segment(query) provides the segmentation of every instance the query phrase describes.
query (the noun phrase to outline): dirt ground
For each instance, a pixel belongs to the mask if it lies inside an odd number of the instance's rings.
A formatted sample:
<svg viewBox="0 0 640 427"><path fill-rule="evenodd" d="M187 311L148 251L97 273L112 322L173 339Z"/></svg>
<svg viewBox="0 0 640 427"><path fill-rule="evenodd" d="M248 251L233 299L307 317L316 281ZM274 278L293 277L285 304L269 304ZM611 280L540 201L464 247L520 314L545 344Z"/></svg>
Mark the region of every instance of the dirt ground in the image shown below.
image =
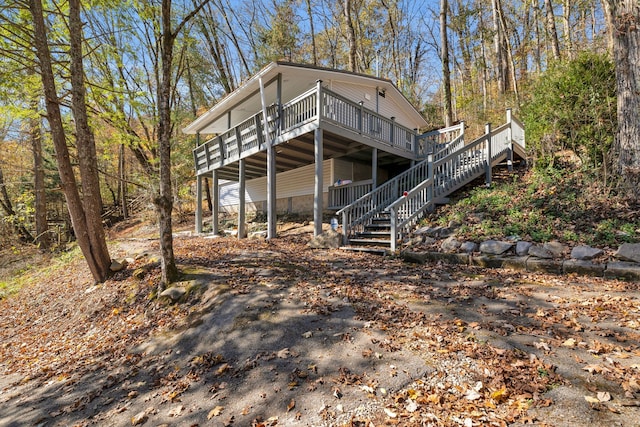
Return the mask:
<svg viewBox="0 0 640 427"><path fill-rule="evenodd" d="M574 276L556 276L432 264L407 264L396 258L308 248L309 227L289 223L273 241L193 237L186 231L175 236L175 252L185 280L177 284L187 292L177 303L154 297L159 274L158 243L145 228L121 229L109 243L113 257L130 257L134 262L103 285L93 285L81 260L53 272L43 269L42 279L0 302L0 426L123 426L127 425L172 426L481 426L485 425L594 426L640 426L640 284Z"/></svg>

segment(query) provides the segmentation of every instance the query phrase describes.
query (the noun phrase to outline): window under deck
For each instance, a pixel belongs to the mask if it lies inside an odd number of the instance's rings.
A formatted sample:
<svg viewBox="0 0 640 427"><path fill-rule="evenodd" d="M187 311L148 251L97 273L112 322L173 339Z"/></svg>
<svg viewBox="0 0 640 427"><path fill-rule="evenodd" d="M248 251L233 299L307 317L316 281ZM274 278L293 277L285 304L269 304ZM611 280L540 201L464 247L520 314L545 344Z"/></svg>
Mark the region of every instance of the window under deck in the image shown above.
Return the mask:
<svg viewBox="0 0 640 427"><path fill-rule="evenodd" d="M238 160L245 159L245 172L248 179L266 175L266 150L270 142L274 144L277 172L289 170L314 162L314 129L323 128L323 158L349 157L355 161L369 162L371 158L371 148L378 148L378 165L422 157L420 144L417 143L417 132L399 124L392 118L387 118L317 84L317 86L283 105L272 105L268 107L266 124L261 111L223 133L203 143L193 150L196 172L199 176L217 169L220 178L238 180Z"/></svg>

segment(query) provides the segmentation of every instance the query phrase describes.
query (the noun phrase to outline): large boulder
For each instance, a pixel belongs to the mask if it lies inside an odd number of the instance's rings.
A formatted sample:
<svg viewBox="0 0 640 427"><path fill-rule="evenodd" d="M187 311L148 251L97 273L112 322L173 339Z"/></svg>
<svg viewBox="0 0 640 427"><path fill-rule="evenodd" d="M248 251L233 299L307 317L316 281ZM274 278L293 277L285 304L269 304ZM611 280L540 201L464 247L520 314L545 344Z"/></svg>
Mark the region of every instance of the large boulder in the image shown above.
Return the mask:
<svg viewBox="0 0 640 427"><path fill-rule="evenodd" d="M633 244L629 243L625 243L620 246L617 251L614 255L621 260L625 261L629 261L633 262L640 263L640 243L635 243Z"/></svg>
<svg viewBox="0 0 640 427"><path fill-rule="evenodd" d="M605 252L601 249L595 248L585 245L580 245L573 248L571 252L571 258L578 260L590 260L603 254Z"/></svg>
<svg viewBox="0 0 640 427"><path fill-rule="evenodd" d="M538 258L543 259L550 259L554 258L554 255L546 248L542 246L536 245L534 245L530 247L528 251L528 255Z"/></svg>
<svg viewBox="0 0 640 427"><path fill-rule="evenodd" d="M460 251L464 253L472 253L478 251L478 244L474 242L468 241L464 241L460 246Z"/></svg>
<svg viewBox="0 0 640 427"><path fill-rule="evenodd" d="M516 255L521 256L525 256L529 254L529 250L533 245L533 243L525 241L518 241L516 244Z"/></svg>
<svg viewBox="0 0 640 427"><path fill-rule="evenodd" d="M544 243L543 247L547 250L552 254L554 258L562 258L568 251L568 247L565 245L557 241L552 241L550 242Z"/></svg>
<svg viewBox="0 0 640 427"><path fill-rule="evenodd" d="M168 288L161 292L160 296L169 298L172 302L175 302L181 299L186 293L187 292L185 287L179 286L175 286Z"/></svg>
<svg viewBox="0 0 640 427"><path fill-rule="evenodd" d="M113 272L117 272L122 270L126 268L128 264L128 263L127 259L118 259L120 260L113 259L110 266L110 270Z"/></svg>
<svg viewBox="0 0 640 427"><path fill-rule="evenodd" d="M343 235L333 230L330 230L312 238L308 244L312 248L318 249L329 248L339 248L342 244Z"/></svg>
<svg viewBox="0 0 640 427"><path fill-rule="evenodd" d="M481 243L479 248L482 253L493 255L500 255L504 253L513 247L513 243L509 242L499 241L493 240L489 240Z"/></svg>
<svg viewBox="0 0 640 427"><path fill-rule="evenodd" d="M447 238L441 243L441 250L444 252L449 253L456 252L461 245L461 242L454 237L452 236Z"/></svg>

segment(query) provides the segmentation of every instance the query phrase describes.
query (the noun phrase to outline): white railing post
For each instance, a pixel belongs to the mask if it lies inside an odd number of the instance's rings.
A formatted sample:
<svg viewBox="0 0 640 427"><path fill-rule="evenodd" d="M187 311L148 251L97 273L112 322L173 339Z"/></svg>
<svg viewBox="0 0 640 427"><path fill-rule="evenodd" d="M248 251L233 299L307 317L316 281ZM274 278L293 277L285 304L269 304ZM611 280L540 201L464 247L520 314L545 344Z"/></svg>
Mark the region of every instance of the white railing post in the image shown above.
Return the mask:
<svg viewBox="0 0 640 427"><path fill-rule="evenodd" d="M364 106L364 102L360 100L359 105L360 109L359 107L358 125L358 129L359 133L362 133L363 131L363 126Z"/></svg>
<svg viewBox="0 0 640 427"><path fill-rule="evenodd" d="M485 185L489 188L491 185L492 173L491 168L492 170L492 152L491 145L492 147L491 127L491 123L487 123L485 126L486 150L485 178Z"/></svg>
<svg viewBox="0 0 640 427"><path fill-rule="evenodd" d="M390 248L392 252L395 252L397 247L397 224L398 220L397 215L397 211L395 207L391 207L390 212Z"/></svg>
<svg viewBox="0 0 640 427"><path fill-rule="evenodd" d="M317 80L316 84L317 88L317 101L316 99L317 106L316 104L317 114L316 119L318 123L319 124L322 117L323 96L322 95L322 80Z"/></svg>
<svg viewBox="0 0 640 427"><path fill-rule="evenodd" d="M433 202L435 197L434 192L435 183L434 182L434 158L433 154L429 154L427 158L428 159L427 168L427 178L430 182L430 183L427 189L427 202ZM433 203L429 209L431 211L435 208L435 203Z"/></svg>
<svg viewBox="0 0 640 427"><path fill-rule="evenodd" d="M507 131L507 162L508 170L510 173L513 169L513 142L512 119L512 111L510 108L506 110L506 118L508 126Z"/></svg>
<svg viewBox="0 0 640 427"><path fill-rule="evenodd" d="M347 212L343 210L342 217L342 227L343 241L343 245L347 245L348 243L348 223Z"/></svg>

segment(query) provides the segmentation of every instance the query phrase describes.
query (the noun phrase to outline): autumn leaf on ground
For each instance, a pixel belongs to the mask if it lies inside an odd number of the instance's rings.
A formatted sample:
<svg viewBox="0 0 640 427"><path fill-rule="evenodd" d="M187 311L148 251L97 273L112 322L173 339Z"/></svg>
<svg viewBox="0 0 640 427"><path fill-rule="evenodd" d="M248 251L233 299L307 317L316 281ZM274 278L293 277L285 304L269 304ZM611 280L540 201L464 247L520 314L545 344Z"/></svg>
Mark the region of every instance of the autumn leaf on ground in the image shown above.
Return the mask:
<svg viewBox="0 0 640 427"><path fill-rule="evenodd" d="M214 417L220 416L222 413L224 409L224 407L222 406L217 406L214 408L208 413L207 418L209 420Z"/></svg>
<svg viewBox="0 0 640 427"><path fill-rule="evenodd" d="M287 406L287 412L289 412L293 409L294 409L296 404L294 399L291 399L291 400Z"/></svg>

